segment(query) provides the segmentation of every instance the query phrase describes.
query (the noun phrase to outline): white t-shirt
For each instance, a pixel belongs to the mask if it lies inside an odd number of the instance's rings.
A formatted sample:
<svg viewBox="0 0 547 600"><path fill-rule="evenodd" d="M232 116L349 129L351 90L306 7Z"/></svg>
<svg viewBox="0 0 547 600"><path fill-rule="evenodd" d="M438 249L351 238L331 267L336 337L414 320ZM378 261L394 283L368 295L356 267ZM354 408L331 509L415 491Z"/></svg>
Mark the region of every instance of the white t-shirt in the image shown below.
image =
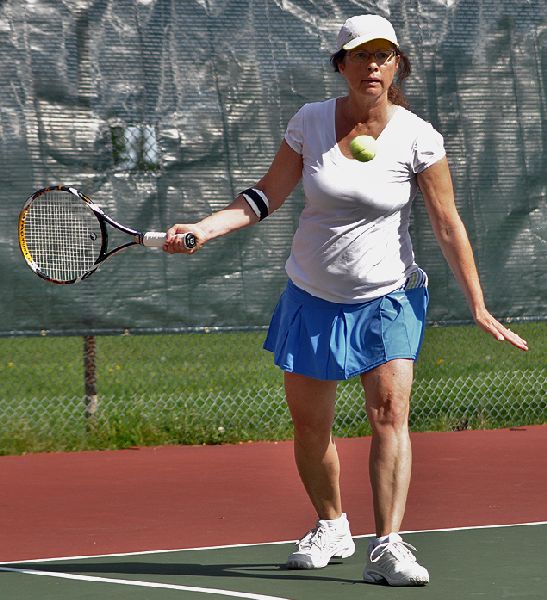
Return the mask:
<svg viewBox="0 0 547 600"><path fill-rule="evenodd" d="M303 156L303 184L305 195L305 207L301 214L286 267L287 274L297 286L315 296L336 303L359 303L384 295L402 286L405 280L417 267L408 230L412 202L418 190L416 175L445 156L442 136L428 123L404 108L398 107L377 140L377 153L373 160L365 163L345 157L337 145L335 123L336 98L304 105L288 123L285 139L291 148Z"/></svg>

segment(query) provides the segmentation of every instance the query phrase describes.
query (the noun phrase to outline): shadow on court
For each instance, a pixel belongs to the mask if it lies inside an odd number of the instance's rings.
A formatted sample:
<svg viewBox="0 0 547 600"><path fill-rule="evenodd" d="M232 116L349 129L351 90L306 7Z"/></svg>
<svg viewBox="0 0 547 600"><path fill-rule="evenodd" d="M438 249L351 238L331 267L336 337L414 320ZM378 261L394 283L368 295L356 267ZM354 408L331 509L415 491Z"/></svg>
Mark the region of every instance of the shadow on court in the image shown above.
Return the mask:
<svg viewBox="0 0 547 600"><path fill-rule="evenodd" d="M289 570L284 565L269 563L249 563L215 564L144 562L117 562L113 560L106 562L98 562L88 563L84 560L73 564L48 564L22 563L12 566L16 568L36 570L51 573L63 573L105 575L122 575L135 576L139 578L152 576L157 577L185 577L235 579L242 580L249 578L253 580L261 579L301 581L301 571ZM329 582L333 580L333 569L342 562L332 561L327 570L312 570L306 572L306 580ZM343 579L336 577L337 582L355 583L356 579ZM186 551L182 551L182 558L179 553L175 553L174 560L178 556L183 559Z"/></svg>
<svg viewBox="0 0 547 600"><path fill-rule="evenodd" d="M146 598L168 599L172 597L196 600L206 594L210 597L275 598L290 600L345 600L393 597L463 600L470 598L480 598L484 600L545 600L545 577L547 524L525 525L405 534L406 541L418 547L418 558L431 572L431 583L423 588L394 589L384 585L365 584L361 579L368 538L357 538L357 553L349 559L334 562L323 570L290 571L284 568L283 561L293 546L289 544L269 544L200 550L189 550L136 555L89 558L41 563L34 562L13 564L8 566L22 571L28 569L54 577L65 575L83 580L44 582L48 577L5 572L0 579L0 586L7 591L6 597L22 600L62 600L74 597L75 592L89 600L112 598L123 600ZM148 590L149 596L136 586L144 583L155 590Z"/></svg>

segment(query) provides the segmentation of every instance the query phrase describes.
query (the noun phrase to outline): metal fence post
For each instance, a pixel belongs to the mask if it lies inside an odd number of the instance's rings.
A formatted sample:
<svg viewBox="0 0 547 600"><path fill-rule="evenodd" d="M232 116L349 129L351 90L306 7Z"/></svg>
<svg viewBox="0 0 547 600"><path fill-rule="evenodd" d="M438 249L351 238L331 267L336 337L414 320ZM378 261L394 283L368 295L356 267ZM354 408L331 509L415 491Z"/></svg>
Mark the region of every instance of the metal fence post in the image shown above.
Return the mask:
<svg viewBox="0 0 547 600"><path fill-rule="evenodd" d="M88 429L94 425L98 404L98 399L96 381L96 339L94 335L88 335L84 337L84 366L85 388L85 416Z"/></svg>

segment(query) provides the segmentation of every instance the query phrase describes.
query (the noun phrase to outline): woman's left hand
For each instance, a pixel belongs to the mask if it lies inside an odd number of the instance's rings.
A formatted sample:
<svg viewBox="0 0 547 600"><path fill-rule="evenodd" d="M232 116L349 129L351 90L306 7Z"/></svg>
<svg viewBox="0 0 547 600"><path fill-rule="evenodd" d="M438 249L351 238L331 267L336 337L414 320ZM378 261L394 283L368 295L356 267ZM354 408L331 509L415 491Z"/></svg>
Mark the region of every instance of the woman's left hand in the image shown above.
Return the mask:
<svg viewBox="0 0 547 600"><path fill-rule="evenodd" d="M527 342L514 332L507 328L498 321L485 309L481 313L475 316L475 322L480 328L491 335L499 341L507 341L516 347L524 351L528 351L528 346Z"/></svg>

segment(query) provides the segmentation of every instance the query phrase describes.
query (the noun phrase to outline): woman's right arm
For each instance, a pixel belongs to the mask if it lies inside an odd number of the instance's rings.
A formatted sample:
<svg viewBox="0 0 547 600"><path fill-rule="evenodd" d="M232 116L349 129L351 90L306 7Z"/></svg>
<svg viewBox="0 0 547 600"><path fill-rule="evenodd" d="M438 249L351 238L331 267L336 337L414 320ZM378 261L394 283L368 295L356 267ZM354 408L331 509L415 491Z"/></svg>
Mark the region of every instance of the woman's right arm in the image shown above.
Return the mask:
<svg viewBox="0 0 547 600"><path fill-rule="evenodd" d="M256 223L260 220L241 194L230 205L194 224L176 224L167 231L167 240L163 248L167 253L192 253L198 249L210 240ZM301 178L303 165L302 156L293 150L287 143L283 140L267 173L254 187L264 193L269 201L269 214L280 208ZM196 236L197 242L196 247L191 250L186 249L182 243L183 233L191 232Z"/></svg>

